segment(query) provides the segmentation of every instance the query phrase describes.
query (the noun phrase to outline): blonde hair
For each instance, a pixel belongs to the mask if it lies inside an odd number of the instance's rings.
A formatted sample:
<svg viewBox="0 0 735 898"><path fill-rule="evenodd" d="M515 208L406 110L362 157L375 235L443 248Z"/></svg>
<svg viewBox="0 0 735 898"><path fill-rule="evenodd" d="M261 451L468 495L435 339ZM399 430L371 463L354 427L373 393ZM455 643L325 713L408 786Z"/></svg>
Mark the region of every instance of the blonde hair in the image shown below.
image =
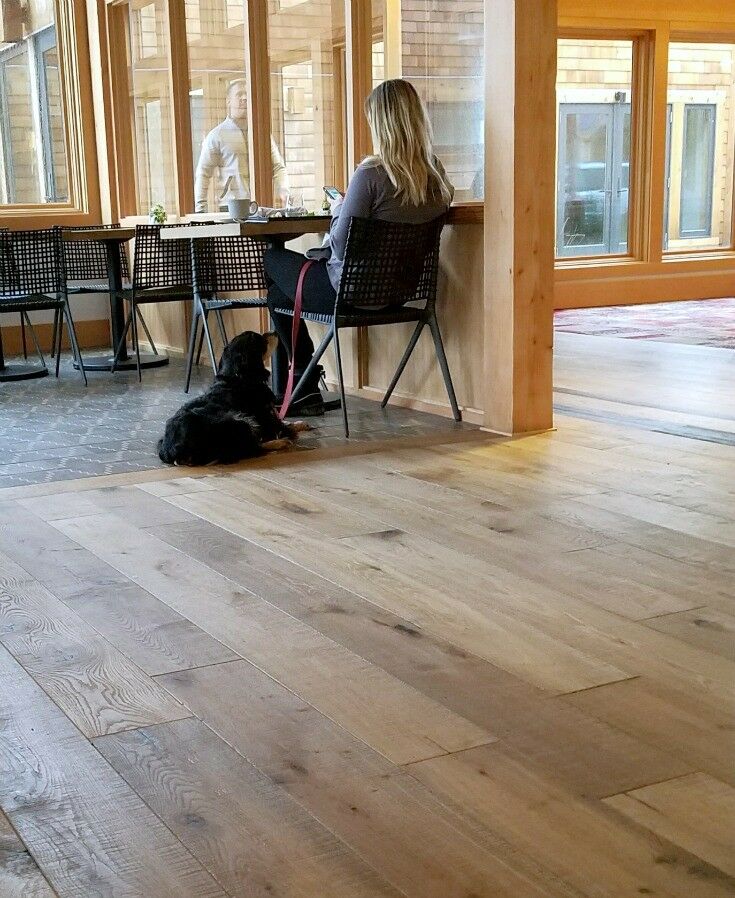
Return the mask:
<svg viewBox="0 0 735 898"><path fill-rule="evenodd" d="M430 196L439 196L448 206L452 198L452 190L444 172L433 153L431 126L423 104L414 87L402 78L383 82L373 89L365 103L365 113L369 123L377 153L366 161L383 165L403 205L423 205Z"/></svg>

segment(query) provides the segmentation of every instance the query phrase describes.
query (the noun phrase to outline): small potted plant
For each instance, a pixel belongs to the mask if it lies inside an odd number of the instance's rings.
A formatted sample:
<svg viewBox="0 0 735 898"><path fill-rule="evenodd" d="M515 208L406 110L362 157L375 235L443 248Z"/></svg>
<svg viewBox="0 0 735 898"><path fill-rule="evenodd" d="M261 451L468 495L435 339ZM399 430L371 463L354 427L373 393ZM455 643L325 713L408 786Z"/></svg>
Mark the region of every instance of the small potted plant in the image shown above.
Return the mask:
<svg viewBox="0 0 735 898"><path fill-rule="evenodd" d="M149 211L149 222L152 224L162 224L166 222L167 218L167 214L165 208L159 203L153 205Z"/></svg>

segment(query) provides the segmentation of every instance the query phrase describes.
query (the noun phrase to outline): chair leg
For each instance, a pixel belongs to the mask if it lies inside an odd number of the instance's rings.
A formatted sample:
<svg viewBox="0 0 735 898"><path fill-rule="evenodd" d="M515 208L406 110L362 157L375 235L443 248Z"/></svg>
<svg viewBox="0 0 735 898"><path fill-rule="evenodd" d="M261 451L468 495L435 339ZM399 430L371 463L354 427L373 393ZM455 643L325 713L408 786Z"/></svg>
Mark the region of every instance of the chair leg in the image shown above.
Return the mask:
<svg viewBox="0 0 735 898"><path fill-rule="evenodd" d="M142 383L142 375L139 340L137 322L138 314L138 310L134 299L133 298L131 311L132 319L132 329L133 339L136 355L136 365L139 383Z"/></svg>
<svg viewBox="0 0 735 898"><path fill-rule="evenodd" d="M333 338L335 329L333 324L325 335L318 347L315 351L307 367L293 389L291 400L293 402L302 391L305 384L317 366Z"/></svg>
<svg viewBox="0 0 735 898"><path fill-rule="evenodd" d="M57 309L54 314L54 330L52 348L52 353L55 354L55 377L59 378L61 353L63 333L63 322L61 315L63 314L61 309Z"/></svg>
<svg viewBox="0 0 735 898"><path fill-rule="evenodd" d="M195 358L195 364L199 366L201 359L201 355L203 347L204 339L205 334L203 328L199 336L199 341ZM203 320L206 320L208 315L208 311L202 306L202 316Z"/></svg>
<svg viewBox="0 0 735 898"><path fill-rule="evenodd" d="M199 356L201 353L202 340L206 338L207 345L213 372L213 377L216 376L217 370L217 365L210 328L209 329L208 316L205 310L204 310L201 317L202 319L202 335L200 339Z"/></svg>
<svg viewBox="0 0 735 898"><path fill-rule="evenodd" d="M63 314L66 320L73 356L78 362L80 372L82 376L85 387L89 386L81 352L78 341L77 336L70 309L68 303L64 305ZM58 361L60 357L60 351L57 356L57 377L58 375ZM60 332L62 326L60 322L59 328Z"/></svg>
<svg viewBox="0 0 735 898"><path fill-rule="evenodd" d="M58 379L60 367L60 360L62 345L63 328L62 313L61 308L54 311L54 322L52 338L52 357L55 357L56 362L55 371L55 375Z"/></svg>
<svg viewBox="0 0 735 898"><path fill-rule="evenodd" d="M196 305L195 299L195 307L193 311L189 340L187 358L186 378L185 383L185 393L189 392L195 353L200 313Z"/></svg>
<svg viewBox="0 0 735 898"><path fill-rule="evenodd" d="M344 385L342 364L338 332L338 328L335 321L334 332L334 338L335 354L338 377L341 405L343 424L345 438L349 438L349 430L346 405L346 401Z"/></svg>
<svg viewBox="0 0 735 898"><path fill-rule="evenodd" d="M25 319L25 323L29 330L38 356L42 367L46 369L46 363L41 348L34 329L27 312L21 312L21 317Z"/></svg>
<svg viewBox="0 0 735 898"><path fill-rule="evenodd" d="M223 349L228 345L228 339L224 322L223 314L221 309L216 309L215 313L218 325L219 334L222 341Z"/></svg>
<svg viewBox="0 0 735 898"><path fill-rule="evenodd" d="M117 347L116 347L111 370L115 373L121 350L126 342L127 336L132 324L132 307L127 317L124 329Z"/></svg>
<svg viewBox="0 0 735 898"><path fill-rule="evenodd" d="M461 413L458 406L454 389L442 340L438 322L436 315L432 313L428 321L432 334L439 363L453 414L454 420L458 422L462 420Z"/></svg>
<svg viewBox="0 0 735 898"><path fill-rule="evenodd" d="M154 342L144 318L142 312L138 309L138 316L140 323L142 326L147 339L151 347L151 350L154 355L159 355L157 348Z"/></svg>
<svg viewBox="0 0 735 898"><path fill-rule="evenodd" d="M24 360L27 360L28 357L27 352L27 345L25 323L24 317L21 312L20 318L21 334L22 344L22 348Z"/></svg>
<svg viewBox="0 0 735 898"><path fill-rule="evenodd" d="M385 408L404 370L415 347L426 322L421 319L417 324L402 358L381 403L381 408Z"/></svg>

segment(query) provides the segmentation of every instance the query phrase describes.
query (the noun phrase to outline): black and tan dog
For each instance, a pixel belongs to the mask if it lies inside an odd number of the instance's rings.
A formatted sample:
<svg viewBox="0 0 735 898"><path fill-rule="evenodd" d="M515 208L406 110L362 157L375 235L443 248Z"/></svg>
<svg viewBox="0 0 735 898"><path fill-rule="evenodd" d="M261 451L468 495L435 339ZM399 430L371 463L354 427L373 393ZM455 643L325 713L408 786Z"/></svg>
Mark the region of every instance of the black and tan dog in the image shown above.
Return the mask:
<svg viewBox="0 0 735 898"><path fill-rule="evenodd" d="M201 466L216 463L229 464L270 451L288 448L294 441L298 432L310 429L303 421L288 425L279 419L275 407L275 398L268 384L269 372L266 367L279 339L273 332L263 335L248 330L233 339L224 349L214 384L207 392L185 404L167 421L164 435L158 444L158 457L167 464Z"/></svg>

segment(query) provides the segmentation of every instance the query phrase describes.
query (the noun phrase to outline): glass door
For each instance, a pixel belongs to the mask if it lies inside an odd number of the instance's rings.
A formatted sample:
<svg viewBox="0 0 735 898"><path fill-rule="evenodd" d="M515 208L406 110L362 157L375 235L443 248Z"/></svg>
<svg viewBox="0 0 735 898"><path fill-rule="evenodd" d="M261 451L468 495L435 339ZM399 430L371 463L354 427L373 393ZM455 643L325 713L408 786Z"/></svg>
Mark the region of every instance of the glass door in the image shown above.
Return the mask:
<svg viewBox="0 0 735 898"><path fill-rule="evenodd" d="M630 103L569 103L560 105L557 189L557 256L599 255L626 252L628 241L628 208L630 168Z"/></svg>

